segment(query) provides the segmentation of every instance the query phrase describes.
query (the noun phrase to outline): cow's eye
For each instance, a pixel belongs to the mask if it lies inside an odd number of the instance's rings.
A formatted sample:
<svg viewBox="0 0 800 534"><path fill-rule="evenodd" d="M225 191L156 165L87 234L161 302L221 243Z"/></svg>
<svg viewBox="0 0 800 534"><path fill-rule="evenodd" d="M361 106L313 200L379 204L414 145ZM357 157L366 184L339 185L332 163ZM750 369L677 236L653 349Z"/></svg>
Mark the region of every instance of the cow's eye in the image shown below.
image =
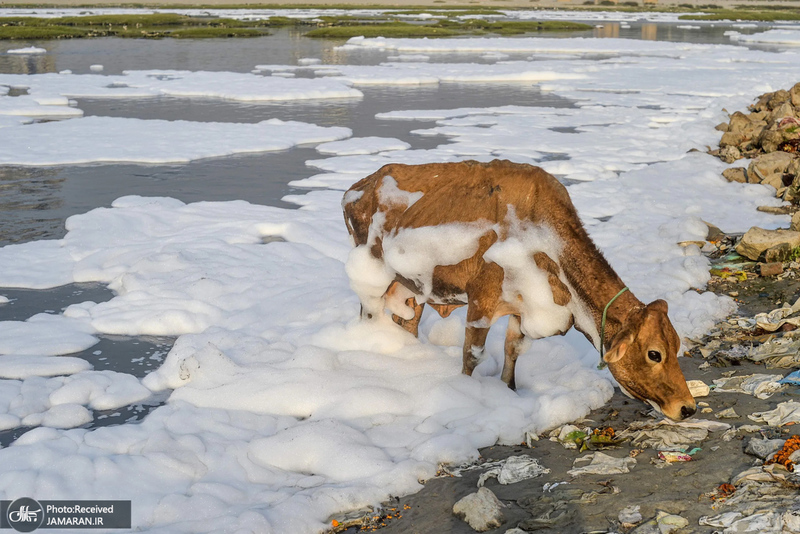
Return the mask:
<svg viewBox="0 0 800 534"><path fill-rule="evenodd" d="M650 360L657 363L661 362L662 358L661 353L657 351L651 350L649 350L647 355Z"/></svg>

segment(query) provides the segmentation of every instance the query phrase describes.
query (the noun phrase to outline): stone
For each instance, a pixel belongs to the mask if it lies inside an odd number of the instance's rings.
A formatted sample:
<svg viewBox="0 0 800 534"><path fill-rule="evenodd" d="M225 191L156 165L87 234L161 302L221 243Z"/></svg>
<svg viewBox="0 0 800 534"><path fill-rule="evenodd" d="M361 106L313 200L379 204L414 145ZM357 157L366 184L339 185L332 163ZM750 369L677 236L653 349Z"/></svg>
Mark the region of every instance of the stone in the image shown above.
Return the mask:
<svg viewBox="0 0 800 534"><path fill-rule="evenodd" d="M770 113L770 121L776 121L776 122L785 117L794 117L794 109L790 103L786 101L776 108Z"/></svg>
<svg viewBox="0 0 800 534"><path fill-rule="evenodd" d="M728 131L723 134L720 143L720 147L733 146L738 146L745 141L743 134L739 131Z"/></svg>
<svg viewBox="0 0 800 534"><path fill-rule="evenodd" d="M741 152L737 147L732 145L728 145L720 149L719 154L720 159L727 163L732 163L742 157Z"/></svg>
<svg viewBox="0 0 800 534"><path fill-rule="evenodd" d="M718 131L725 132L727 132L729 129L729 124L724 122L719 124L714 128Z"/></svg>
<svg viewBox="0 0 800 534"><path fill-rule="evenodd" d="M468 523L470 527L479 532L484 532L501 526L505 521L505 517L503 511L504 506L489 488L482 487L475 493L468 495L456 502L453 508L453 514Z"/></svg>
<svg viewBox="0 0 800 534"><path fill-rule="evenodd" d="M800 211L793 213L790 226L790 230L795 231L800 231Z"/></svg>
<svg viewBox="0 0 800 534"><path fill-rule="evenodd" d="M771 129L766 129L762 131L758 139L758 144L766 153L775 152L777 149L778 145L784 141L784 133L776 128Z"/></svg>
<svg viewBox="0 0 800 534"><path fill-rule="evenodd" d="M687 527L689 523L687 519L677 515L669 514L663 512L659 512L656 519L659 530L661 534L669 534L674 531Z"/></svg>
<svg viewBox="0 0 800 534"><path fill-rule="evenodd" d="M773 110L779 107L784 103L789 102L791 97L789 91L781 89L773 93L767 104L768 109Z"/></svg>
<svg viewBox="0 0 800 534"><path fill-rule="evenodd" d="M788 260L791 254L791 249L787 243L781 243L766 250L764 254L764 259L766 264L775 263L779 263Z"/></svg>
<svg viewBox="0 0 800 534"><path fill-rule="evenodd" d="M727 131L733 132L740 131L746 127L750 124L751 120L748 116L741 112L737 111L730 116L730 120L728 126Z"/></svg>
<svg viewBox="0 0 800 534"><path fill-rule="evenodd" d="M774 262L772 263L759 263L759 272L761 276L776 276L783 273L783 267L782 263L778 262Z"/></svg>
<svg viewBox="0 0 800 534"><path fill-rule="evenodd" d="M800 82L799 82L793 86L790 91L790 97L792 105L796 108L800 108Z"/></svg>
<svg viewBox="0 0 800 534"><path fill-rule="evenodd" d="M783 178L783 173L772 173L763 177L761 184L773 187L777 191L784 187Z"/></svg>
<svg viewBox="0 0 800 534"><path fill-rule="evenodd" d="M737 253L752 260L757 261L766 250L782 243L787 243L792 250L800 245L800 232L780 229L776 230L767 230L757 227L753 227L744 234L736 249Z"/></svg>
<svg viewBox="0 0 800 534"><path fill-rule="evenodd" d="M752 176L757 176L763 181L768 175L778 173L784 174L793 160L793 156L785 152L773 152L766 154L762 154L752 161L748 167L747 171L748 179Z"/></svg>
<svg viewBox="0 0 800 534"><path fill-rule="evenodd" d="M746 170L741 167L732 168L726 169L722 172L723 177L724 177L730 182L747 183L747 179ZM725 147L727 148L731 148L737 152L740 152L734 147ZM727 162L726 158L722 158L723 160Z"/></svg>

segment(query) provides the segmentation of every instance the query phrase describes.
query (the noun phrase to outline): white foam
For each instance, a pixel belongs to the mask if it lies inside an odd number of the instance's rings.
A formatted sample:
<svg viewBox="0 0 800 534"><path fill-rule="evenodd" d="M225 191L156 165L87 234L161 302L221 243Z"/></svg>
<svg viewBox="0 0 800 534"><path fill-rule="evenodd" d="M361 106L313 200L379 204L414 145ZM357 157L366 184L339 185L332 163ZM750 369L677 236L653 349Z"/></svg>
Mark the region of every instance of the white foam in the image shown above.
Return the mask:
<svg viewBox="0 0 800 534"><path fill-rule="evenodd" d="M396 139L376 137L361 137L357 138L353 138L343 141L338 141L320 144L316 149L320 154L331 155L347 155L370 154L387 151L407 150L411 146L407 143Z"/></svg>
<svg viewBox="0 0 800 534"><path fill-rule="evenodd" d="M104 282L116 293L109 302L73 304L54 325L65 334L40 345L43 352L63 352L68 338L116 333L135 335L159 333L180 336L161 367L142 380L82 369L38 354L0 358L0 368L23 379L0 381L0 429L41 423L0 452L0 489L9 494L55 499L132 499L135 529L166 532L215 532L225 530L307 533L329 529L330 516L418 490L441 463L476 460L479 447L520 442L526 430L538 432L578 418L607 401L614 391L606 373L596 371L597 351L577 332L533 342L517 362L517 392L512 392L497 378L503 351L502 322L489 334L485 359L470 378L460 375L464 310L442 323L432 313L423 317L419 341L385 318L359 323L359 299L349 287L345 264L352 251L341 215L342 191L330 190L286 197L301 208L291 211L235 201L187 204L173 199L128 197L68 220L66 238L0 248L0 286L47 287L78 281ZM516 106L393 112L378 119L420 120L419 134L449 138L437 148L336 156L308 163L331 172L303 182L342 188L391 161L413 163L504 157L539 164L565 178L582 181L568 188L587 229L623 279L641 299L667 298L673 323L682 335L698 335L733 308L732 300L701 291L708 279L707 260L675 242L702 236L701 219L735 233L756 224L772 228L789 220L755 211L757 205L779 203L764 186L728 183L719 174L727 166L702 152L720 139L713 126L727 118L722 109L744 109L756 95L795 84L799 55L791 51L777 54L737 47L641 41L524 39L385 40L393 49L513 53L514 49L537 55L537 61L490 65L467 63L436 66L410 63L335 67L324 80L349 89L348 80L375 78L390 84L425 78L511 82L516 71L552 73L539 88L578 102L578 110ZM150 95L206 76L166 74L164 79L132 73L115 81L142 80L142 87L99 87L112 76L39 75L0 80L14 86L29 84L32 98L89 94ZM90 420L92 410L141 402L152 392L166 391L170 399L138 423L101 428L61 430ZM394 275L357 264L378 299ZM195 84L196 94L248 94L244 86L230 92L221 84L261 77L231 73L217 88ZM143 160L161 155L139 135L128 137L129 153ZM186 122L176 135L203 137L202 124ZM101 140L122 122L110 121L98 130ZM50 160L51 154L28 152L32 164ZM380 49L381 40L362 42L361 50ZM599 50L614 57L600 61L586 59ZM272 134L282 139L294 130L276 126ZM230 144L231 151L252 145L249 139ZM13 124L10 139L29 127ZM52 138L62 142L80 129ZM58 371L71 376L36 377ZM619 14L625 18L660 14Z"/></svg>
<svg viewBox="0 0 800 534"><path fill-rule="evenodd" d="M59 315L41 313L36 315L25 321L0 321L0 354L21 355L42 355L47 356L67 354L82 351L92 346L98 342L97 338L93 336L94 330L81 322Z"/></svg>
<svg viewBox="0 0 800 534"><path fill-rule="evenodd" d="M150 120L103 117L88 117L77 120L31 124L17 128L0 147L0 164L13 165L59 165L95 162L170 163L186 162L198 159L245 153L284 150L303 143L315 143L343 139L350 135L350 129L337 127L328 128L297 122L274 119L251 124Z"/></svg>
<svg viewBox="0 0 800 534"><path fill-rule="evenodd" d="M24 55L37 55L44 54L48 51L43 48L36 47L30 46L32 47L28 47L16 49L11 49L6 51L7 54Z"/></svg>
<svg viewBox="0 0 800 534"><path fill-rule="evenodd" d="M729 36L731 40L746 43L774 44L795 45L800 45L800 30L794 29L772 29L765 31L749 35L741 34L737 32L730 32Z"/></svg>

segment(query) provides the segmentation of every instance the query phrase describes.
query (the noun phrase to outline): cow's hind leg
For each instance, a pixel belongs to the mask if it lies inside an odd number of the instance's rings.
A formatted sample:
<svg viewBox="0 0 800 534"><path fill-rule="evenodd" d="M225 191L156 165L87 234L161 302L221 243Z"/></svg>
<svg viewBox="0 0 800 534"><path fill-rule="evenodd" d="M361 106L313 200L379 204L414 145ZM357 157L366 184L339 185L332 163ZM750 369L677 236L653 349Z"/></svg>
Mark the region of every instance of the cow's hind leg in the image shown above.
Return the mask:
<svg viewBox="0 0 800 534"><path fill-rule="evenodd" d="M505 360L502 375L502 379L512 390L516 390L515 375L515 369L516 361L522 349L524 335L521 330L521 321L519 315L509 315L508 326L506 333L505 346Z"/></svg>
<svg viewBox="0 0 800 534"><path fill-rule="evenodd" d="M406 305L414 310L414 317L411 319L404 319L398 315L392 314L393 321L407 331L416 337L418 337L418 328L424 307L424 303L417 304L415 298L410 298L406 300Z"/></svg>

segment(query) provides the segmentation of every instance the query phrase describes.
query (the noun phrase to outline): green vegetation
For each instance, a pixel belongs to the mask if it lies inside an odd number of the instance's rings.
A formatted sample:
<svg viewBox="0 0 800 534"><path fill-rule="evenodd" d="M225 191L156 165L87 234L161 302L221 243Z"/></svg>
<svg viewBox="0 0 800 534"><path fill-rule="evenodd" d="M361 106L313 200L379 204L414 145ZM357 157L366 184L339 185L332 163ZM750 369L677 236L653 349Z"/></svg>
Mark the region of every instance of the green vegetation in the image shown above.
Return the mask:
<svg viewBox="0 0 800 534"><path fill-rule="evenodd" d="M315 38L348 38L360 36L373 37L441 37L458 35L464 33L441 27L428 25L417 25L405 23L385 23L381 24L366 24L351 26L336 26L312 30L306 33L305 36Z"/></svg>
<svg viewBox="0 0 800 534"><path fill-rule="evenodd" d="M260 28L268 25L269 21L260 21L254 23L222 18L199 18L167 13L159 13L147 15L107 15L76 17L64 17L47 19L28 17L10 17L0 18L0 39L11 40L32 40L101 37L110 36L133 38L163 38L167 37L182 38L249 37L268 35L266 31Z"/></svg>
<svg viewBox="0 0 800 534"><path fill-rule="evenodd" d="M789 10L779 11L775 10L757 11L740 10L720 9L708 14L696 15L684 15L680 17L683 20L703 20L707 21L732 20L765 21L788 20L800 20L800 10Z"/></svg>
<svg viewBox="0 0 800 534"><path fill-rule="evenodd" d="M593 29L591 25L561 21L514 21L494 22L475 19L462 22L450 20L443 20L433 24L412 24L401 22L395 22L375 24L360 24L354 25L348 23L309 31L304 35L315 38L349 38L358 36L373 37L443 37L473 34L486 34L515 35L532 32L545 31L581 31Z"/></svg>
<svg viewBox="0 0 800 534"><path fill-rule="evenodd" d="M87 30L63 26L44 26L40 27L36 26L2 26L0 21L0 39L13 40L40 40L87 37L89 33Z"/></svg>

